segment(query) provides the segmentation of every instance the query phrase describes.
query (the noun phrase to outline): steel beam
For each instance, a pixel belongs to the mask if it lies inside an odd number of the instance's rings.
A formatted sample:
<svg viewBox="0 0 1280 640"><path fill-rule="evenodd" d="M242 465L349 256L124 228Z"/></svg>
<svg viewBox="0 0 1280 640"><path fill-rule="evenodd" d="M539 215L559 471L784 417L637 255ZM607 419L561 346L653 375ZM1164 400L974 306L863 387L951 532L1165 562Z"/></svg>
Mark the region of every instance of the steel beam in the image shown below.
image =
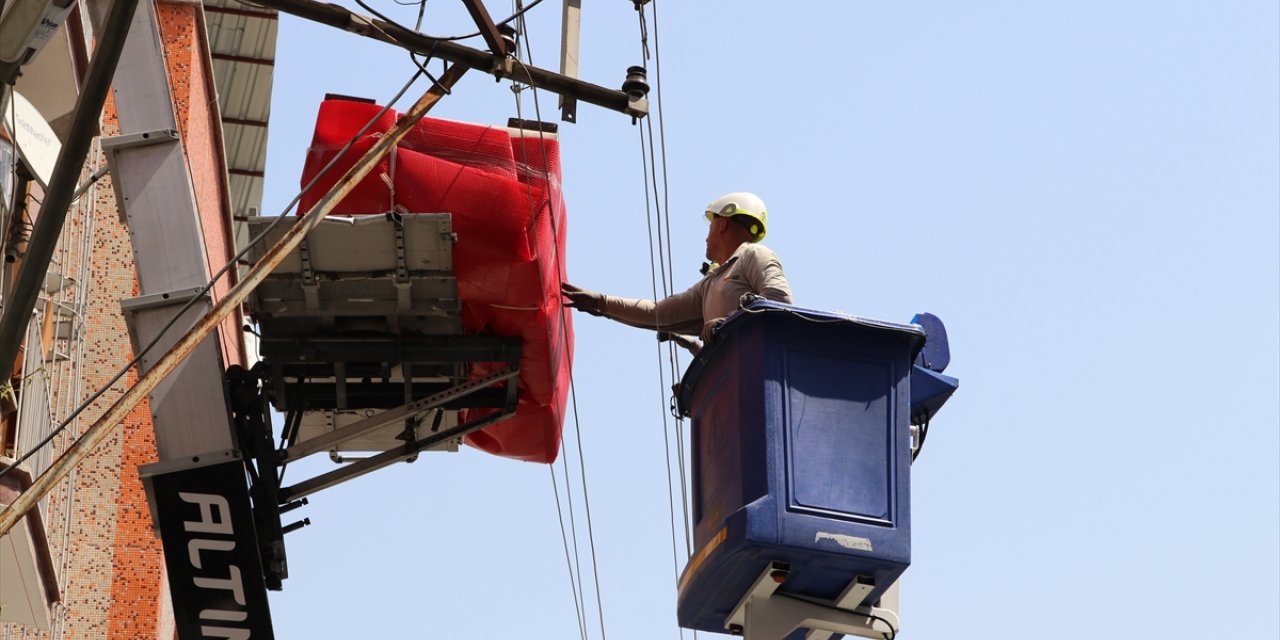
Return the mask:
<svg viewBox="0 0 1280 640"><path fill-rule="evenodd" d="M492 52L497 55L505 55L509 54L506 43L481 0L462 0L468 11L479 29L482 36Z"/></svg>
<svg viewBox="0 0 1280 640"><path fill-rule="evenodd" d="M276 60L272 59L261 58L214 52L210 54L211 59L217 60L267 66L274 66Z"/></svg>
<svg viewBox="0 0 1280 640"><path fill-rule="evenodd" d="M214 305L207 297L190 306L169 332L161 332L190 296L182 293L202 290L211 277L203 226L186 151L178 130L156 6L145 1L136 12L122 57L120 73L113 84L121 134L102 141L120 211L127 221L141 297L122 304L135 354L154 340L157 346L142 358L139 371L147 373L167 350ZM166 460L235 448L223 382L224 363L220 328L190 351L189 357L149 395L159 460ZM161 306L147 305L147 300L158 301Z"/></svg>
<svg viewBox="0 0 1280 640"><path fill-rule="evenodd" d="M397 383L384 384L376 382L367 383L347 382L344 407L350 409L391 409L404 404L404 385ZM444 403L441 407L446 410L459 410L471 408L502 408L506 402L506 391L500 388L478 390L462 398ZM303 386L306 399L305 410L339 409L339 395L336 383L319 383L307 382ZM417 400L453 388L453 384L439 382L435 383L413 382L412 387L413 399ZM291 398L285 398L284 410L294 407L288 402Z"/></svg>
<svg viewBox="0 0 1280 640"><path fill-rule="evenodd" d="M348 362L346 363L385 362L447 363L464 362L518 362L522 352L519 338L496 336L419 336L379 337L323 336L309 335L304 339L264 337L259 342L261 358L271 364Z"/></svg>
<svg viewBox="0 0 1280 640"><path fill-rule="evenodd" d="M503 371L458 385L429 397L400 406L297 444L284 450L280 457L282 461L291 461L316 453L327 450L342 443L362 436L388 425L427 411L441 407L448 402L485 388L497 383L510 380L518 375L519 369L510 368Z"/></svg>
<svg viewBox="0 0 1280 640"><path fill-rule="evenodd" d="M268 121L228 117L224 116L222 119L223 125L237 125L249 127L265 128L269 125Z"/></svg>
<svg viewBox="0 0 1280 640"><path fill-rule="evenodd" d="M546 70L517 63L509 59L444 40L433 38L401 26L352 12L341 6L307 0L259 0L256 4L398 46L414 53L442 59L503 78L510 79L636 117L645 117L648 113L647 98L632 98L620 90L610 89Z"/></svg>
<svg viewBox="0 0 1280 640"><path fill-rule="evenodd" d="M560 69L560 73L570 78L578 78L580 41L581 9L581 0L564 0L562 20L562 31ZM561 116L563 121L570 122L576 122L576 99L567 95L561 94L560 99Z"/></svg>
<svg viewBox="0 0 1280 640"><path fill-rule="evenodd" d="M251 10L229 7L206 4L202 7L206 13L214 13L264 19L267 20L277 20L277 14L273 12Z"/></svg>
<svg viewBox="0 0 1280 640"><path fill-rule="evenodd" d="M389 451L359 460L341 468L320 475L291 486L282 488L279 493L279 500L284 503L299 499L319 491L412 457L422 450L446 441L459 438L513 416L516 410L512 408L491 415L421 439Z"/></svg>

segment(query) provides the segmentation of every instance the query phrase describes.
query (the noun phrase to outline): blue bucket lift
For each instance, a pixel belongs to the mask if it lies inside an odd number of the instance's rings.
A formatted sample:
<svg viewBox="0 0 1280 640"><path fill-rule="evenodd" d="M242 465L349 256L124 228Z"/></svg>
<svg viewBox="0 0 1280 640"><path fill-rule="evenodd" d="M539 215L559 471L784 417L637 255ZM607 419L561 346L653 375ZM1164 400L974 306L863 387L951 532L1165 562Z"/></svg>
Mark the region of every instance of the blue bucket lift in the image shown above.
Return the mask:
<svg viewBox="0 0 1280 640"><path fill-rule="evenodd" d="M925 313L912 324L890 323L758 300L726 319L712 346L695 358L678 387L679 412L691 418L694 552L679 581L678 618L681 627L761 639L828 638L844 633L879 638L897 630L896 606L880 607L880 601L910 563L910 470L914 440L924 434L910 425L927 423L958 384L940 372L949 358L942 322Z"/></svg>

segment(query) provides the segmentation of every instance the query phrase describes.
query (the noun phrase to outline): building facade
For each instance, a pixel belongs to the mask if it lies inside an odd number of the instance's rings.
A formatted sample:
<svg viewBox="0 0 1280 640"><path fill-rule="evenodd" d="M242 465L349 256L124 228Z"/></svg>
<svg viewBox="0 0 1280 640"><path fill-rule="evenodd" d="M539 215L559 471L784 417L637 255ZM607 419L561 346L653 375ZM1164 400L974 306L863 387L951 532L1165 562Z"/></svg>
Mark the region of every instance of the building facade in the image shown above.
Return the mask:
<svg viewBox="0 0 1280 640"><path fill-rule="evenodd" d="M0 449L6 463L25 457L23 463L0 479L0 503L7 504L42 472L137 379L136 369L111 382L136 355L120 304L140 294L135 260L147 247L135 247L108 163L109 140L121 133L121 113L109 95L80 177L79 195L72 203L12 377L4 391ZM138 467L158 460L151 408L144 402L24 520L0 542L16 561L0 563L0 638L174 638L160 542L155 536ZM207 275L234 259L234 217L250 214L260 200L275 15L226 0L220 3L161 2L139 6L130 35L156 33L193 208L198 217ZM71 118L109 3L80 1L47 44L22 70L6 103L0 155L4 201L0 216L5 258L0 286L2 305L22 264L32 224L42 213L50 161L69 134ZM222 365L244 362L238 317L221 327L217 352ZM128 46L116 77L117 91L132 68ZM106 391L75 418L72 413L95 392ZM214 286L215 297L231 285L226 277ZM8 0L6 12L20 6L19 0Z"/></svg>

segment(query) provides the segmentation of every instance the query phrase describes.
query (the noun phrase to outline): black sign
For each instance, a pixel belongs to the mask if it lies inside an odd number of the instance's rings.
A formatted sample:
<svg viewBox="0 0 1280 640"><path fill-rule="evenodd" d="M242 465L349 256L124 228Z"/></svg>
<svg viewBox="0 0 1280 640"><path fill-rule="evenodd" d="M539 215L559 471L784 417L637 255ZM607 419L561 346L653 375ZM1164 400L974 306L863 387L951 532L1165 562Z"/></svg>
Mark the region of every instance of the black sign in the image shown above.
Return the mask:
<svg viewBox="0 0 1280 640"><path fill-rule="evenodd" d="M149 487L157 525L160 529L179 640L211 638L238 640L273 639L273 633L243 464L239 459L222 457L223 462L202 465L198 459L186 468L162 473L143 472ZM162 463L151 467L168 466L172 463Z"/></svg>

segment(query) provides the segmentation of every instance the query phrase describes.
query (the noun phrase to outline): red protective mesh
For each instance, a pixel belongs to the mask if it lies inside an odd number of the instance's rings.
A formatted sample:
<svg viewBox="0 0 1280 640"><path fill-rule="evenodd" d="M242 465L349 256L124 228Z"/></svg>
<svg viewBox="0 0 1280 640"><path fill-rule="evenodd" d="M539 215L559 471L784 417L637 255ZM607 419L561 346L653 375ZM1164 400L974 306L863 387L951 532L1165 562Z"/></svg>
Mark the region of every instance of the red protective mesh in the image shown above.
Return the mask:
<svg viewBox="0 0 1280 640"><path fill-rule="evenodd" d="M528 461L550 463L557 457L568 389L573 340L571 317L560 305L559 286L564 277L565 211L561 186L558 142L531 131L513 135L506 129L425 118L400 142L392 157L387 157L332 210L335 215L382 214L392 209L405 213L450 212L458 239L454 247L454 261L464 329L469 333L521 337L524 341L516 416L465 438L467 443L490 453ZM381 108L376 105L337 99L323 101L301 181L305 186ZM378 137L391 128L399 114L387 112L357 140L352 149L303 196L299 211L308 211ZM495 371L500 365L473 364L473 377ZM483 410L466 411L465 420L483 416Z"/></svg>

